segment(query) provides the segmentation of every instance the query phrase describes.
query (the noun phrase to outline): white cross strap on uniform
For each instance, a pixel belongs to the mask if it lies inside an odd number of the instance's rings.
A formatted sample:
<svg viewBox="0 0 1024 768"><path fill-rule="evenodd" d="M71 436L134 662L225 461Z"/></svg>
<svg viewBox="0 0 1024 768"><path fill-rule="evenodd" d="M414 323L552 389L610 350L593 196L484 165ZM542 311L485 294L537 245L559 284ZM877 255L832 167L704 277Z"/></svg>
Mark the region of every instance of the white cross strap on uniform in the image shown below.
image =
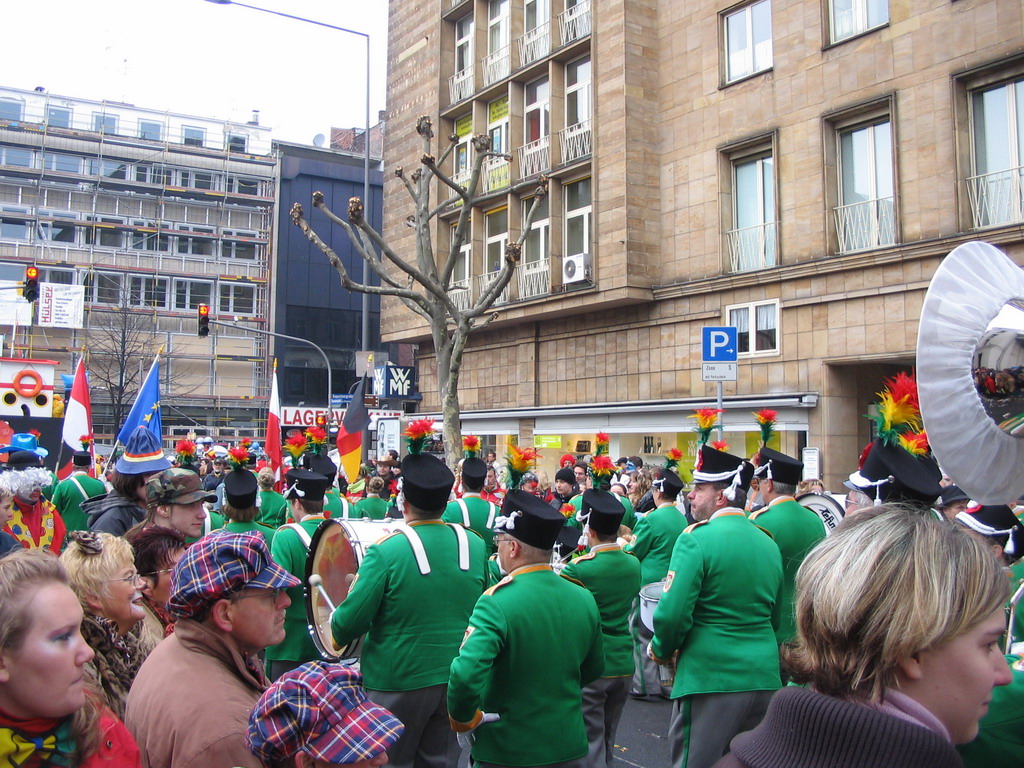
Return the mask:
<svg viewBox="0 0 1024 768"><path fill-rule="evenodd" d="M468 507L466 503L462 498L456 501L458 505L461 510L462 514L463 525L467 527L471 527L471 522L469 514Z"/></svg>
<svg viewBox="0 0 1024 768"><path fill-rule="evenodd" d="M419 536L411 525L396 530L406 536L412 548L421 575L429 575L431 569L425 549ZM447 526L454 530L457 539L459 554L459 568L463 571L468 571L470 567L468 534L463 526L451 524Z"/></svg>
<svg viewBox="0 0 1024 768"><path fill-rule="evenodd" d="M296 532L308 552L311 545L311 537L305 529L297 523L289 523L282 527L288 528Z"/></svg>
<svg viewBox="0 0 1024 768"><path fill-rule="evenodd" d="M489 512L486 524L486 527L489 531L493 529L496 516L498 512L498 506L491 502L488 502Z"/></svg>
<svg viewBox="0 0 1024 768"><path fill-rule="evenodd" d="M459 553L459 567L461 571L469 571L469 551L468 536L464 527L457 525L449 525L455 532L458 543Z"/></svg>

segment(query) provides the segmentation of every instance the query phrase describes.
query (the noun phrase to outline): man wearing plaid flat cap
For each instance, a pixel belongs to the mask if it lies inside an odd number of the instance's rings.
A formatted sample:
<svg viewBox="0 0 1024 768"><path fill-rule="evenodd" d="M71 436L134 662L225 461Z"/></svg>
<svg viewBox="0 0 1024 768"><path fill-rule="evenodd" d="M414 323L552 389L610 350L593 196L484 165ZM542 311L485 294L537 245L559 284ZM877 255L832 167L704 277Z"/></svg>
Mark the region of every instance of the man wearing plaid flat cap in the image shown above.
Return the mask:
<svg viewBox="0 0 1024 768"><path fill-rule="evenodd" d="M387 751L403 733L404 726L388 709L375 705L364 694L361 674L346 665L316 661L306 663L282 676L261 696L250 718L246 741L252 752L269 766L301 768L342 765L358 768L372 768L388 763Z"/></svg>
<svg viewBox="0 0 1024 768"><path fill-rule="evenodd" d="M265 539L259 534L214 532L189 547L174 569L167 609L176 620L175 633L160 643L142 665L127 698L125 722L138 743L145 768L219 766L262 768L263 764L247 749L245 738L250 713L268 684L255 654L284 637L284 611L290 601L284 589L298 585L300 581L272 561Z"/></svg>

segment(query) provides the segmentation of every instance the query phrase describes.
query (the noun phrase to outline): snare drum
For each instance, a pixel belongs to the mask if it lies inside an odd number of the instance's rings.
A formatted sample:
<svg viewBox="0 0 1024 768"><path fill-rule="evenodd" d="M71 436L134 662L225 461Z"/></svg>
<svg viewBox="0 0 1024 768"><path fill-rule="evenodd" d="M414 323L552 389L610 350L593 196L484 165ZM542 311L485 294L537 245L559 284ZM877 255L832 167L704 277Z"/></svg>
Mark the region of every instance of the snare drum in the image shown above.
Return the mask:
<svg viewBox="0 0 1024 768"><path fill-rule="evenodd" d="M662 594L664 590L665 581L659 581L647 585L642 588L639 594L640 606L640 618L642 623L650 632L654 633L654 626L653 619L655 610Z"/></svg>
<svg viewBox="0 0 1024 768"><path fill-rule="evenodd" d="M315 574L320 575L323 587L335 607L347 597L349 589L368 546L406 524L400 520L358 520L331 518L322 522L312 536L305 574L306 612L309 631L314 643L326 661L335 661L357 655L361 637L341 647L335 644L330 624L331 612L319 589L309 586L309 577Z"/></svg>
<svg viewBox="0 0 1024 768"><path fill-rule="evenodd" d="M845 514L844 506L837 501L832 495L826 493L808 492L795 498L798 503L814 512L823 522L826 535L830 535L840 523Z"/></svg>

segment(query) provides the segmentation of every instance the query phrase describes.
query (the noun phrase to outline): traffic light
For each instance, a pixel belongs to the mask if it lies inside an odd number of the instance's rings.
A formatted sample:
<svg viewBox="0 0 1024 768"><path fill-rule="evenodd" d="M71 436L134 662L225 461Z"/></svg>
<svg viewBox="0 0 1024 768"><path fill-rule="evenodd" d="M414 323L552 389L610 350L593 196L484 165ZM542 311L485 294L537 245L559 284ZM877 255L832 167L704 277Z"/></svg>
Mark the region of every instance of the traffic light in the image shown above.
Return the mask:
<svg viewBox="0 0 1024 768"><path fill-rule="evenodd" d="M210 310L209 305L205 304L200 304L197 309L198 313L198 337L208 337L210 330L209 324L210 320L209 316Z"/></svg>
<svg viewBox="0 0 1024 768"><path fill-rule="evenodd" d="M38 299L39 293L38 281L39 271L36 266L30 266L26 268L25 279L23 290L23 296L29 303L34 302Z"/></svg>
<svg viewBox="0 0 1024 768"><path fill-rule="evenodd" d="M327 416L321 413L318 413L315 418L315 423L317 427L323 428L327 428Z"/></svg>

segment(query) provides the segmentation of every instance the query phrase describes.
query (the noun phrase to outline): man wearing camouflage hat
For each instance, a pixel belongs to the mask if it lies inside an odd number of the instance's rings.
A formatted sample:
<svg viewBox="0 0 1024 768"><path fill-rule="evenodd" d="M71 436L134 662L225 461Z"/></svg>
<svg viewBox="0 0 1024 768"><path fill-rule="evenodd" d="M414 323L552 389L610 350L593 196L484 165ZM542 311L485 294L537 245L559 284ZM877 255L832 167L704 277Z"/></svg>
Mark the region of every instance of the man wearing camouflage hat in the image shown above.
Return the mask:
<svg viewBox="0 0 1024 768"><path fill-rule="evenodd" d="M258 534L217 532L191 545L173 572L168 611L176 619L175 632L159 644L142 665L127 698L125 722L140 747L144 767L171 766L178 768L209 766L237 766L243 768L262 768L263 763L250 752L244 741L251 710L268 684L255 654L284 637L284 611L290 600L284 590L300 582L273 562L263 537Z"/></svg>

